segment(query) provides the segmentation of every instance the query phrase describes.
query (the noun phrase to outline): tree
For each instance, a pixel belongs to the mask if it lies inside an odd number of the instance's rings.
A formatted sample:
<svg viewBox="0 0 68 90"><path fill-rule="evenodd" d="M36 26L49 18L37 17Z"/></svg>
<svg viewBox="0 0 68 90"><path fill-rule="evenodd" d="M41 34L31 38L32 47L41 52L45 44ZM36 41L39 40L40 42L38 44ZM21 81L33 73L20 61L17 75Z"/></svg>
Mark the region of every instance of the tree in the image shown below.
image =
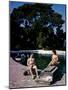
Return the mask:
<svg viewBox="0 0 68 90"><path fill-rule="evenodd" d="M61 45L61 41L60 43L59 38L62 42L63 45L63 40L60 39L63 38L63 32L60 31L62 31L61 29L64 22L64 20L62 20L62 15L59 15L61 14L55 12L52 8L53 5L51 4L41 4L37 3L35 4L25 4L13 10L13 11L10 16L10 25L11 29L10 27L11 31L10 33L11 35L11 50L12 48L16 48L17 45L18 47L18 49L37 49L42 47L47 48L45 47L49 47L49 49L55 48L55 49L60 49ZM56 28L56 32L57 34L55 36L54 32L54 28ZM61 37L58 33L59 32L61 33ZM58 40L59 42L59 48L58 47ZM19 26L22 24L22 27Z"/></svg>

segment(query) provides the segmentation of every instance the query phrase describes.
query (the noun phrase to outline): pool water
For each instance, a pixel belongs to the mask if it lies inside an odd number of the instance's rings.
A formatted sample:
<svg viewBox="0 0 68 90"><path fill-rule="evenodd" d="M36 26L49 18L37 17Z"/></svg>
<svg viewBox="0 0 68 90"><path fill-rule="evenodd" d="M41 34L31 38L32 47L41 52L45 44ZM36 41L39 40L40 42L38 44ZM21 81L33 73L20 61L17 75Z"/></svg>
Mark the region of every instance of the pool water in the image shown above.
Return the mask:
<svg viewBox="0 0 68 90"><path fill-rule="evenodd" d="M34 54L35 61L37 66L37 68L42 70L45 69L51 60L51 55L44 55L38 54ZM65 72L66 68L66 63L65 56L59 56L59 60L60 64L58 65L60 69L60 70Z"/></svg>
<svg viewBox="0 0 68 90"><path fill-rule="evenodd" d="M44 56L40 54L36 54L34 56L35 58L35 62L37 66L38 69L42 69L42 70L47 67L47 66L51 60L51 55L49 56L46 55Z"/></svg>
<svg viewBox="0 0 68 90"><path fill-rule="evenodd" d="M46 68L51 60L51 55L50 54L46 55L47 54L44 55L36 53L34 53L35 62L37 66L37 68L42 70ZM59 60L60 64L57 66L59 66L59 70L65 72L66 72L66 58L65 57L67 56L63 55L65 56L59 55ZM20 63L24 65L27 65L27 61L28 57L24 57L26 56L24 53L25 56L22 56L21 59Z"/></svg>

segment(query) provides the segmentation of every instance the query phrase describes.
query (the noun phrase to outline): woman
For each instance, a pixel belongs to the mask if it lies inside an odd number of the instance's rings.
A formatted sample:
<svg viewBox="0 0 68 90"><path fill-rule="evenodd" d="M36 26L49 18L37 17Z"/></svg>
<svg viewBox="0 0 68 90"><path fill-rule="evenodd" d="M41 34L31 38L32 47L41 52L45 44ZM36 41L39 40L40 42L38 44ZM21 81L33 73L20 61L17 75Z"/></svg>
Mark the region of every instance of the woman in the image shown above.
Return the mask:
<svg viewBox="0 0 68 90"><path fill-rule="evenodd" d="M52 50L52 54L53 52L52 56L52 60L51 61L48 65L48 66L55 65L59 64L61 62L58 62L58 56L56 52L56 50Z"/></svg>
<svg viewBox="0 0 68 90"><path fill-rule="evenodd" d="M35 59L33 58L33 54L31 54L27 61L27 63L28 69L33 79L36 77L38 77L37 66L35 64Z"/></svg>

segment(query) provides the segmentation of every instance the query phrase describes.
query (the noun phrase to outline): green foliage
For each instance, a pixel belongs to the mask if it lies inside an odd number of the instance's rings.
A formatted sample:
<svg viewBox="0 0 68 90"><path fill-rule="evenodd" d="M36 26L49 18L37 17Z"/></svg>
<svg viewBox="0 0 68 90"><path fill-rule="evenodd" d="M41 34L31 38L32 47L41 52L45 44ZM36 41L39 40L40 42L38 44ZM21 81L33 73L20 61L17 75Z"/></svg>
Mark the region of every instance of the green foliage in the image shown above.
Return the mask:
<svg viewBox="0 0 68 90"><path fill-rule="evenodd" d="M53 9L52 11L52 4L41 4L38 3L34 4L25 4L13 10L13 11L10 16L10 30L11 28L10 34L11 38L10 36L11 42L11 49L33 49L44 48L42 47L46 48L53 49L51 48L60 49L65 47L63 46L65 38L63 37L65 37L64 34L65 36L64 32L61 32L64 30L61 30L62 26L64 22L64 20L62 20L62 14L61 16L58 12L57 14ZM20 27L21 22L23 24L24 22L24 27ZM54 33L54 28L56 28L56 34L57 32L56 36Z"/></svg>

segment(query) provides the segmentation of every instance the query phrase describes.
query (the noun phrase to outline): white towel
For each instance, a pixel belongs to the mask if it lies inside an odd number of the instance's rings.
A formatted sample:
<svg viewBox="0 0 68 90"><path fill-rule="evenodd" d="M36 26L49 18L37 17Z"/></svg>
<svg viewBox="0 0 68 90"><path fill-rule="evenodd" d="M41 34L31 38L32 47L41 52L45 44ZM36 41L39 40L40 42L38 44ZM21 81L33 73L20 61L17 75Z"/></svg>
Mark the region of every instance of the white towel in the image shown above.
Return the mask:
<svg viewBox="0 0 68 90"><path fill-rule="evenodd" d="M52 76L47 76L44 78L41 79L47 81L52 81L53 77L52 79Z"/></svg>

